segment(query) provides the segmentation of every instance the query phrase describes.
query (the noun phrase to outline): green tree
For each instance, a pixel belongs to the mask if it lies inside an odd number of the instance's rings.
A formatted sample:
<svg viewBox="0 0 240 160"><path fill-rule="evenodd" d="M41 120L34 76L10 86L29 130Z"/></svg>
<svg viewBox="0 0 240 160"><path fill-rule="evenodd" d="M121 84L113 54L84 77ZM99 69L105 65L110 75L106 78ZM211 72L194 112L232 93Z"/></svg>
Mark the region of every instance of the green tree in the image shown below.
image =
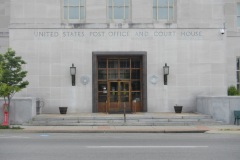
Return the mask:
<svg viewBox="0 0 240 160"><path fill-rule="evenodd" d="M0 61L0 82L1 80L2 74L2 70L1 59Z"/></svg>
<svg viewBox="0 0 240 160"><path fill-rule="evenodd" d="M29 83L29 82L23 79L27 76L27 71L23 71L22 69L22 65L27 63L19 56L16 56L14 51L12 49L8 49L8 51L4 54L0 54L0 97L3 97L6 104L7 103L8 104L8 108L9 110L11 100L15 93L20 91L25 88Z"/></svg>

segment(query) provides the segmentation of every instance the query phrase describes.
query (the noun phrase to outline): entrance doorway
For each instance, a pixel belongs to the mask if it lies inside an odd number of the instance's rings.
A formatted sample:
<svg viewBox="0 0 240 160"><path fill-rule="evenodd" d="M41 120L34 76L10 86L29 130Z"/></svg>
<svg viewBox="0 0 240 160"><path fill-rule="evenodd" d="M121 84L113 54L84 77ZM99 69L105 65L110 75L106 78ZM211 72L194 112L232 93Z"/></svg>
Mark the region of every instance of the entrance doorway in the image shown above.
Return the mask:
<svg viewBox="0 0 240 160"><path fill-rule="evenodd" d="M130 81L109 81L108 84L109 92L108 90L107 97L107 103L110 103L106 105L109 107L107 109L109 113L114 113L123 112L125 107L125 111L127 112L131 112L130 95Z"/></svg>
<svg viewBox="0 0 240 160"><path fill-rule="evenodd" d="M142 56L97 56L97 84L98 88L97 93L97 112L117 113L121 113L125 110L127 112L143 112L143 105L142 101L143 97L142 63Z"/></svg>

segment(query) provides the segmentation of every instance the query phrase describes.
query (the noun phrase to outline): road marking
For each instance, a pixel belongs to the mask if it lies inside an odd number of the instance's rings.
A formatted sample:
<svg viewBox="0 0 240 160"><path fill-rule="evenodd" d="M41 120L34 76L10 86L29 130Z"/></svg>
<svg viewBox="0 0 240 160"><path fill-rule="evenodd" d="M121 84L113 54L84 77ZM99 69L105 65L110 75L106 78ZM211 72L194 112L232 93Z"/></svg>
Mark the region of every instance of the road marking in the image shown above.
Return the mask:
<svg viewBox="0 0 240 160"><path fill-rule="evenodd" d="M94 149L102 149L100 148L104 149L107 148L105 149L110 148L114 149L125 148L208 148L208 146L87 146L87 148Z"/></svg>
<svg viewBox="0 0 240 160"><path fill-rule="evenodd" d="M31 137L18 136L0 136L0 139L9 139L13 138L18 139L27 139Z"/></svg>
<svg viewBox="0 0 240 160"><path fill-rule="evenodd" d="M50 135L45 134L43 134L39 136L43 137L48 137Z"/></svg>

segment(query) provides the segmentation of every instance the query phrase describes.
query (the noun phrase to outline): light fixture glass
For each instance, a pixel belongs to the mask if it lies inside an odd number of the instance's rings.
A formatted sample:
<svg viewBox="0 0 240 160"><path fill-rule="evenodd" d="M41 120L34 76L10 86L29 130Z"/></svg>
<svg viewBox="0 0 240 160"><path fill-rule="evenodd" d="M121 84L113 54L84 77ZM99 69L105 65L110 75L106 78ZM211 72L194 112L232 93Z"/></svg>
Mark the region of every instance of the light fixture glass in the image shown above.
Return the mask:
<svg viewBox="0 0 240 160"><path fill-rule="evenodd" d="M75 82L76 72L76 66L75 68L73 63L72 66L70 68L70 74L72 78L72 86L75 86Z"/></svg>
<svg viewBox="0 0 240 160"><path fill-rule="evenodd" d="M166 62L164 68L163 66L164 75L168 75L169 73L169 66L167 66Z"/></svg>
<svg viewBox="0 0 240 160"><path fill-rule="evenodd" d="M70 66L70 74L72 75L76 75L76 66L75 68L73 63L71 68Z"/></svg>

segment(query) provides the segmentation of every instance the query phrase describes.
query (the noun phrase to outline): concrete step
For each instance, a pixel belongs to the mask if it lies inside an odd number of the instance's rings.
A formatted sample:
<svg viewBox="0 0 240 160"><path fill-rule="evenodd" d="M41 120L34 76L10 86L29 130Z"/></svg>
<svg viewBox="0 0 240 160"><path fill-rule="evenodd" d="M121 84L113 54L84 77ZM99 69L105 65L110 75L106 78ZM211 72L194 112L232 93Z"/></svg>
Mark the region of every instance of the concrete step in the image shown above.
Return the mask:
<svg viewBox="0 0 240 160"><path fill-rule="evenodd" d="M223 123L219 122L210 123L206 122L202 123L198 122L197 123L187 122L157 122L139 123L135 123L129 122L123 123L125 122L113 123L96 123L92 122L84 123L69 123L63 122L65 123L55 122L50 122L46 123L38 122L34 122L31 124L26 124L24 125L42 126L182 126L199 125L220 125Z"/></svg>
<svg viewBox="0 0 240 160"><path fill-rule="evenodd" d="M123 115L109 115L105 114L107 115L93 115L89 116L80 115L82 116L76 115L38 115L33 118L29 123L23 125L45 126L127 126L177 126L200 125L218 125L222 124L221 122L217 122L213 120L211 116L207 115L191 114L147 114L143 115L135 114L127 114L126 120L125 124Z"/></svg>

